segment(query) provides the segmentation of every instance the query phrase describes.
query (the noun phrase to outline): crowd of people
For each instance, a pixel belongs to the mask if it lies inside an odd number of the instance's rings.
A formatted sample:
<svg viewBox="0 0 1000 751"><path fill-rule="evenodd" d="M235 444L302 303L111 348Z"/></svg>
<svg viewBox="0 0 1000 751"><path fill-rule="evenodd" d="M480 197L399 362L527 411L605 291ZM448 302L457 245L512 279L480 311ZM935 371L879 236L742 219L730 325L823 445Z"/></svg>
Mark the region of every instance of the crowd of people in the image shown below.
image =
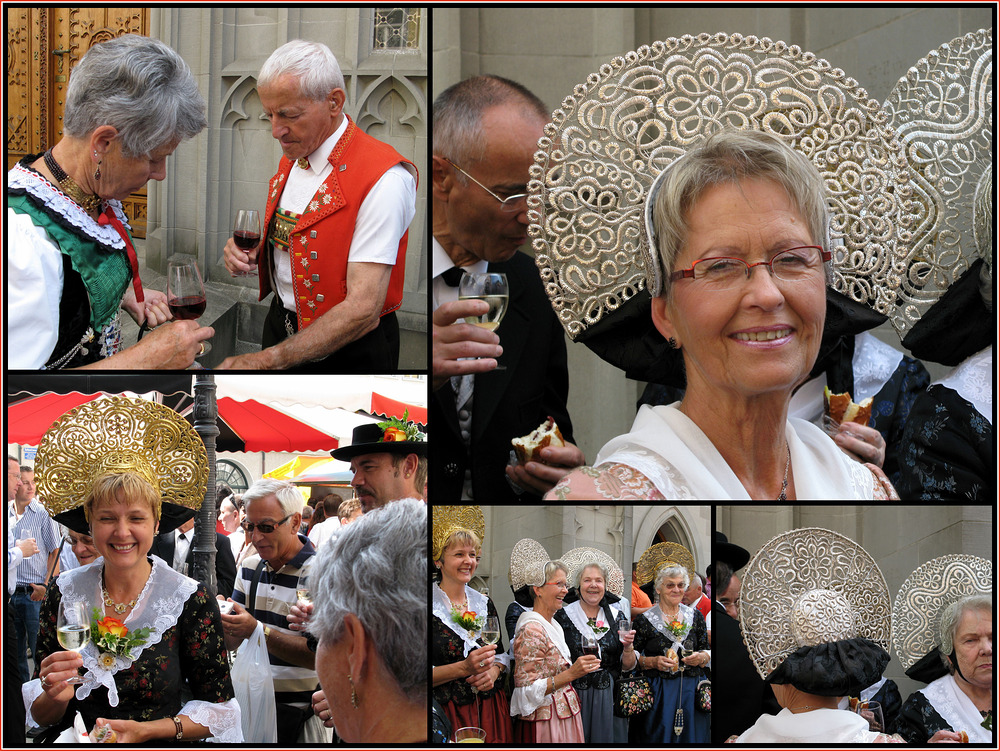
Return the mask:
<svg viewBox="0 0 1000 751"><path fill-rule="evenodd" d="M390 495L386 485L366 503L324 496L336 527L314 546L301 519L306 501L290 482L262 479L237 497L226 487L207 495L208 461L202 439L178 413L157 403L123 396L92 401L62 416L41 438L32 472L8 460L8 597L5 675L5 745L24 745L26 734L36 743L81 742L81 732L123 743L185 743L208 737L220 742L330 743L337 736L346 743L425 741L427 712L425 583L427 511L422 495ZM423 436L415 429L406 441L377 442L369 431L357 438L353 454L362 461L401 458L400 466L418 465L426 454ZM267 656L272 695L241 699L237 668L257 632ZM207 498L228 535L214 531L214 576L195 580L195 517ZM247 728L260 729L250 713L274 718L265 738L244 734ZM75 559L60 571L59 552L68 548ZM377 583L381 597L370 598L371 585ZM14 599L23 593L25 606L14 608ZM89 634L69 642L67 632ZM152 438L168 434L173 438L165 444Z"/></svg>

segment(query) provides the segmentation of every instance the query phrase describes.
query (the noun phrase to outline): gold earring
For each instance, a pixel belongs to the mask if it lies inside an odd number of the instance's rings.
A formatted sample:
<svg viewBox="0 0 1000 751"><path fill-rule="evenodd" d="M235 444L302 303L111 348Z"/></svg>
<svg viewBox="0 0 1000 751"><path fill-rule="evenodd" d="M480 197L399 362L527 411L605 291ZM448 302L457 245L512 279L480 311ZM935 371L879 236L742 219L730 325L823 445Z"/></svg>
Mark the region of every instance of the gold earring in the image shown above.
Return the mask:
<svg viewBox="0 0 1000 751"><path fill-rule="evenodd" d="M353 708L358 709L359 707L359 703L356 691L351 674L348 674L348 679L351 685L351 703Z"/></svg>
<svg viewBox="0 0 1000 751"><path fill-rule="evenodd" d="M94 180L101 180L101 169L100 169L102 161L100 158L97 163L97 166L94 173Z"/></svg>

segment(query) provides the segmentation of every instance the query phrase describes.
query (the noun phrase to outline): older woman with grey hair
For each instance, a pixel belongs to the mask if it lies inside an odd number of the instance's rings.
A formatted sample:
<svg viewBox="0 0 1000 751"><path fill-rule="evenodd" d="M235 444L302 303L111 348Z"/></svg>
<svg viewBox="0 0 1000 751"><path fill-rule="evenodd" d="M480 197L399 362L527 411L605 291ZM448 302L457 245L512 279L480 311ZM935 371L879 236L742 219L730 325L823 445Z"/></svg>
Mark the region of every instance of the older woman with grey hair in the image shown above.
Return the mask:
<svg viewBox="0 0 1000 751"><path fill-rule="evenodd" d="M929 684L912 694L904 703L893 729L909 743L965 742L993 744L992 711L994 705L992 561L969 555L947 555L929 561L914 571L900 589L892 610L892 640L895 651L908 676Z"/></svg>
<svg viewBox="0 0 1000 751"><path fill-rule="evenodd" d="M851 460L819 427L787 416L793 391L808 378L821 348L826 310L827 262L831 260L824 181L814 164L775 136L758 130L721 129L672 162L653 183L646 204L647 232L656 257L652 323L671 348L680 350L687 384L683 399L673 405L641 408L629 433L610 440L598 454L594 468L577 469L551 492L552 499L771 499L886 498L892 489L880 468Z"/></svg>
<svg viewBox="0 0 1000 751"><path fill-rule="evenodd" d="M308 629L318 638L316 668L325 698L321 719L332 720L339 737L346 743L424 743L427 739L427 629L426 572L428 564L426 503L415 499L405 499L380 507L339 531L318 554L312 573L314 608Z"/></svg>
<svg viewBox="0 0 1000 751"><path fill-rule="evenodd" d="M72 71L66 97L63 139L42 155L27 156L7 174L8 367L29 369L95 366L102 368L184 368L191 365L214 330L186 320L160 327L171 318L165 293L144 289L138 274L138 263L122 201L150 181L166 178L166 159L182 141L198 134L206 126L205 105L190 69L175 51L158 40L129 34L91 47ZM120 309L127 311L143 328L159 327L131 348L121 349Z"/></svg>
<svg viewBox="0 0 1000 751"><path fill-rule="evenodd" d="M693 562L690 553L682 547L669 543L659 543L646 550L640 559L637 574L639 580L649 581L650 569L658 603L638 617L633 625L635 631L634 648L639 655L638 666L650 680L653 692L653 707L630 724L630 741L641 745L674 744L690 745L710 742L710 713L696 706L698 684L705 676L704 669L711 660L704 618L699 611L682 603L683 596L690 582L688 567L677 561L681 558Z"/></svg>
<svg viewBox="0 0 1000 751"><path fill-rule="evenodd" d="M625 745L628 741L628 719L614 715L613 684L620 679L623 669L627 671L636 668L636 654L632 645L634 634L629 624L628 602L622 599L624 588L624 575L616 561L604 552L588 547L580 547L567 552L561 559L569 568L569 578L573 588L555 617L563 629L573 660L584 654L584 643L597 646L602 669L577 679L573 684L580 700L585 739L588 745Z"/></svg>

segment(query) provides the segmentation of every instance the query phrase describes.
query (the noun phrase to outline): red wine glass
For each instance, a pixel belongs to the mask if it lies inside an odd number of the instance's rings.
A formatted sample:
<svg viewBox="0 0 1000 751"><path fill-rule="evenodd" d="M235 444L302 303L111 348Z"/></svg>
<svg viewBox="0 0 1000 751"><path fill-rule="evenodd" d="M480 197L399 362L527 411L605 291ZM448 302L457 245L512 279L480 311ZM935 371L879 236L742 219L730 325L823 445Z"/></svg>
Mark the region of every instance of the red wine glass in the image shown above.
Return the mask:
<svg viewBox="0 0 1000 751"><path fill-rule="evenodd" d="M206 299L203 281L195 259L173 258L168 261L167 284L168 307L176 320L189 320L198 319L206 311ZM211 344L204 340L201 355L211 350Z"/></svg>
<svg viewBox="0 0 1000 751"><path fill-rule="evenodd" d="M253 250L259 246L261 237L261 225L258 210L238 210L234 224L233 238L235 244L248 255L247 262L253 265L257 262L249 259L249 252ZM258 273L255 270L236 275L249 276L254 276Z"/></svg>

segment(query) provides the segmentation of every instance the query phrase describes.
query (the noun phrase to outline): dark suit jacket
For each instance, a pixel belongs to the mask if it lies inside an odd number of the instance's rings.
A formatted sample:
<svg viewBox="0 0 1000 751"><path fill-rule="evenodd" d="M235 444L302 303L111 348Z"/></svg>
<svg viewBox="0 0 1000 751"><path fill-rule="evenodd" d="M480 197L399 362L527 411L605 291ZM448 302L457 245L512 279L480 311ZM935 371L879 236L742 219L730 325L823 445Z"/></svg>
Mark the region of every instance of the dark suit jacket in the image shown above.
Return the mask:
<svg viewBox="0 0 1000 751"><path fill-rule="evenodd" d="M762 714L776 714L781 710L775 699L771 687L762 680L752 662L742 637L739 623L726 613L725 609L718 601L712 600L712 645L713 681L713 713L711 733L713 745L723 745L728 737L740 734L755 723Z"/></svg>
<svg viewBox="0 0 1000 751"><path fill-rule="evenodd" d="M437 502L460 500L466 468L471 466L474 498L478 502L510 502L535 498L531 493L516 495L506 481L504 468L508 464L512 438L523 436L536 428L550 415L555 419L565 439L574 443L572 426L567 407L568 383L567 360L564 333L545 293L538 270L532 258L518 251L510 261L489 265L489 271L507 274L510 290L509 308L497 331L504 352L499 361L507 370L495 370L475 377L472 423L471 450L467 450L460 436L453 389L447 383L432 395L429 424L431 432L429 494Z"/></svg>
<svg viewBox="0 0 1000 751"><path fill-rule="evenodd" d="M232 596L236 575L236 566L230 543L226 536L216 532L216 574L218 593L226 597ZM175 534L171 532L155 536L150 553L158 556L166 562L168 566L172 566L175 548ZM186 560L190 574L193 570L194 545L192 540Z"/></svg>

